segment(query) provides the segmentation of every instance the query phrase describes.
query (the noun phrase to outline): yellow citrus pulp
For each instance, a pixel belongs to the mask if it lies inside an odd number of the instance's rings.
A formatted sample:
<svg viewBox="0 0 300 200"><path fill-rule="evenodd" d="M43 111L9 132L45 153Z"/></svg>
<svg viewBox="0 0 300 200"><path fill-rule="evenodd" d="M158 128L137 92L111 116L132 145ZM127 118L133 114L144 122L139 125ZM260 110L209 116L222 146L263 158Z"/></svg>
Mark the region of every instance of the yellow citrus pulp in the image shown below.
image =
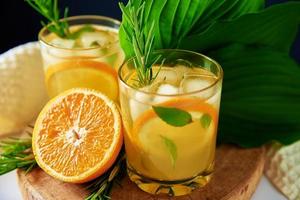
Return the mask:
<svg viewBox="0 0 300 200"><path fill-rule="evenodd" d="M101 62L91 61L79 59L74 59L74 60L62 62L54 65L49 66L46 71L46 83L48 92L50 97L54 97L55 96L63 91L73 88L78 88L76 87L94 89L104 93L106 95L112 100L117 101L118 99L118 85L117 72L113 68L106 64Z"/></svg>
<svg viewBox="0 0 300 200"><path fill-rule="evenodd" d="M101 175L112 166L118 155L122 146L123 138L121 118L117 106L106 96L94 90L76 88L65 92L52 99L43 109L38 117L34 128L32 141L35 158L39 166L50 175L60 180L67 182L80 183L89 181Z"/></svg>

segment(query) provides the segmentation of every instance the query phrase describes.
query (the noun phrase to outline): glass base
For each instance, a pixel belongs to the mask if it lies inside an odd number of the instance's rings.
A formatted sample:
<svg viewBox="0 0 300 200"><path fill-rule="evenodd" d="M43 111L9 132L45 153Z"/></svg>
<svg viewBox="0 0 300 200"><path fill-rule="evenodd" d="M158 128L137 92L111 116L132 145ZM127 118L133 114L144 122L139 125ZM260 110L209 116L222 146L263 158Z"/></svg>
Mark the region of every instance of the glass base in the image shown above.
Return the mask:
<svg viewBox="0 0 300 200"><path fill-rule="evenodd" d="M127 166L127 172L130 179L132 181L141 189L146 192L154 195L163 194L170 196L179 196L188 194L192 192L193 190L204 186L210 181L212 173L211 169L210 172L204 172L192 178L178 181L162 181L149 178L143 176L139 174L132 168L128 165Z"/></svg>

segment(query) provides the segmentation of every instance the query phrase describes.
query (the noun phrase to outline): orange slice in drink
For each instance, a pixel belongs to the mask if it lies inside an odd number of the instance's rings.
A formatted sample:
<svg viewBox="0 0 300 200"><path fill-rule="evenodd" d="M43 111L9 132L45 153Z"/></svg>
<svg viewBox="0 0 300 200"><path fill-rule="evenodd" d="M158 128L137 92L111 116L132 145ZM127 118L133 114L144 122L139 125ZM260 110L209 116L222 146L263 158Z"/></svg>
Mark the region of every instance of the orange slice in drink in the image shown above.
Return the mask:
<svg viewBox="0 0 300 200"><path fill-rule="evenodd" d="M127 150L134 152L141 155L140 162L136 161L137 170L150 177L158 179L175 180L180 180L186 177L191 177L200 172L206 170L213 161L214 155L218 117L216 109L211 105L200 99L192 98L181 98L167 101L156 106L177 108L190 113L192 117L192 122L186 125L179 127L170 125L157 116L153 109L150 109L144 113L134 122L132 131L129 135L130 143L126 146ZM129 153L127 157L131 160L138 160L133 157L134 153ZM202 162L197 162L200 158Z"/></svg>
<svg viewBox="0 0 300 200"><path fill-rule="evenodd" d="M65 92L52 99L42 110L35 124L32 141L35 158L39 166L50 175L62 181L77 183L87 182L101 175L112 166L118 155L122 146L123 138L121 119L118 109L114 102L101 93L87 89L73 89Z"/></svg>
<svg viewBox="0 0 300 200"><path fill-rule="evenodd" d="M118 97L118 87L117 72L111 67L104 63L94 61L80 60L75 60L63 62L53 65L49 66L46 72L46 83L48 92L51 98L62 92L69 89L77 87L94 89L104 93L106 95L112 100L117 101Z"/></svg>
<svg viewBox="0 0 300 200"><path fill-rule="evenodd" d="M193 123L198 120L199 123L201 127L202 132L206 132L206 130L210 129L217 130L218 116L216 109L211 105L200 99L192 98L183 98L181 99L173 99L157 105L156 106L175 108L183 110L189 112L192 116L194 121ZM150 127L152 126L151 123L154 120L171 128L172 126L167 124L160 119L154 111L153 109L150 109L140 116L135 122L133 128L133 134L134 132L136 137L140 133L145 126L146 125ZM204 114L205 115L209 116L211 121L210 122L208 127L203 127L201 124L201 118ZM180 129L185 127L173 127L176 129Z"/></svg>

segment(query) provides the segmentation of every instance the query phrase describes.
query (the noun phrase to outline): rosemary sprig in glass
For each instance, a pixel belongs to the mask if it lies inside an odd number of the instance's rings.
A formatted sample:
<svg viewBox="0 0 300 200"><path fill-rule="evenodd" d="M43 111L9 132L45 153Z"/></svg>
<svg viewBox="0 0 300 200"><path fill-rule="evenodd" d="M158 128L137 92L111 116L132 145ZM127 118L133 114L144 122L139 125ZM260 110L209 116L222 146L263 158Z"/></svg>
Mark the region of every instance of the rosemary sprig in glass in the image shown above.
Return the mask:
<svg viewBox="0 0 300 200"><path fill-rule="evenodd" d="M54 33L58 35L59 37L64 38L68 38L70 35L69 26L66 20L61 20L60 17L60 12L58 6L58 0L25 0L30 6L44 17L47 19L47 23L43 22L44 21L41 22L43 26L48 28L49 31ZM63 18L66 18L68 15L68 8L65 8ZM50 23L48 26L46 24Z"/></svg>
<svg viewBox="0 0 300 200"><path fill-rule="evenodd" d="M144 2L138 6L134 6L131 0L130 0L125 8L124 3L119 3L120 9L122 10L123 16L129 24L123 27L128 37L131 41L130 42L132 43L135 56L133 59L134 65L137 73L139 85L140 87L145 86L150 84L154 81L160 71L158 70L154 76L152 68L153 64L159 60L161 56L153 56L154 44L154 28L155 26L154 21L151 25L150 29L146 32L142 26L143 25L143 21L145 6L145 2Z"/></svg>

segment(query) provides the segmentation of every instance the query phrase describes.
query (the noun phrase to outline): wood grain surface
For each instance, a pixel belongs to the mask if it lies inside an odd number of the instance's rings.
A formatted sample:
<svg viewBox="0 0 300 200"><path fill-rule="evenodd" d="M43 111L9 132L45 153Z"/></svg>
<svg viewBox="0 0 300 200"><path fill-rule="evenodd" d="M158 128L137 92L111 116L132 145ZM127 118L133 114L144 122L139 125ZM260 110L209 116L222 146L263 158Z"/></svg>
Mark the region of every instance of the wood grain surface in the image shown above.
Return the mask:
<svg viewBox="0 0 300 200"><path fill-rule="evenodd" d="M116 185L113 189L111 196L113 200L249 200L255 190L262 175L264 164L264 148L245 149L228 145L222 145L217 150L215 170L214 174L210 182L205 187L197 189L189 195L177 197L159 196L153 196L142 191L126 177L122 180L121 185L122 187ZM19 169L18 174L19 184L24 200L81 200L88 195L88 191L81 185L65 183L56 180L44 173L41 169L37 168L27 175Z"/></svg>

